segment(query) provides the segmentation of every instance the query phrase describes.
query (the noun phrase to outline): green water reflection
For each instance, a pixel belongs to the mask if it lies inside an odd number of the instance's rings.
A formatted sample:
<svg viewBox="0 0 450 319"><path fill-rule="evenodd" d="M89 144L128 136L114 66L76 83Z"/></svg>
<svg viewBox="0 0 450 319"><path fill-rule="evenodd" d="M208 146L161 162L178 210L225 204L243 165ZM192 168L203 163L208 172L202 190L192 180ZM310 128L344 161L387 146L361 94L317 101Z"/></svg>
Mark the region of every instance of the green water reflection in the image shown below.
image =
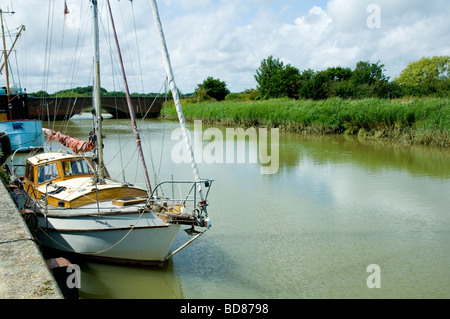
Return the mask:
<svg viewBox="0 0 450 319"><path fill-rule="evenodd" d="M82 265L82 282L81 295L85 298L450 298L450 149L411 147L347 137L314 136L281 133L279 141L279 169L276 174L264 175L260 173L261 163L226 163L198 164L201 176L216 179L211 193L209 212L214 225L203 237L175 256L169 265L162 269L128 267L89 263ZM170 140L171 133L179 124L149 120L141 124L145 152L153 154L149 160L160 178L191 178L190 164L175 164L171 158L170 151L178 141ZM120 147L127 148L134 142L126 120L105 120L105 147L108 158L113 157L108 166L110 171L123 171L138 184L143 182L135 164L124 167L124 163L135 161L138 156L130 151L120 157L113 154ZM366 268L372 264L380 265L381 272L381 288L368 288L366 282L369 275ZM67 132L81 137L87 136L89 121L71 120ZM174 246L180 244L186 235L182 232ZM258 145L253 145L246 150L254 152Z"/></svg>

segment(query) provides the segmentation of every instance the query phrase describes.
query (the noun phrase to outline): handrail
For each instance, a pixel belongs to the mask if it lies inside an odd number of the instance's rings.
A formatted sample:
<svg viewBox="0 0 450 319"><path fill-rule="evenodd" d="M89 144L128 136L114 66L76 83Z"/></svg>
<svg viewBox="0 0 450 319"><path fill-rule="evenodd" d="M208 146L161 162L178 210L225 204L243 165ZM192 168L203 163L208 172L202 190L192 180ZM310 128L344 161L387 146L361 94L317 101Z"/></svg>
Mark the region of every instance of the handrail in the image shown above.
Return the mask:
<svg viewBox="0 0 450 319"><path fill-rule="evenodd" d="M194 181L182 180L169 180L161 182L158 184L156 186L153 190L149 198L150 201L154 200L159 198L154 195L157 193L158 189L161 189L164 184L191 184L193 185L189 191L187 196L191 193L192 189L193 187L194 189L194 200L189 200L185 198L186 199L164 198L166 200L168 199L176 201L194 201L194 207L197 204L195 195L197 190L197 184L201 183L205 185L205 186L208 190L204 196L204 200L206 200L208 196L212 182L215 180L209 179L202 179L198 182Z"/></svg>
<svg viewBox="0 0 450 319"><path fill-rule="evenodd" d="M191 213L193 218L194 218L199 226L208 228L211 227L211 222L208 217L207 208L207 199L213 180L209 179L202 179L199 181L173 180L163 181L156 185L147 201L146 205L150 205L156 201L161 202L163 201L168 202L172 201L175 202L181 202L185 208L186 201L193 202L193 209ZM164 197L155 196L158 190L165 184L192 184L192 186L189 190L187 195L185 198L179 199ZM203 194L201 201L197 203L197 196L196 196L198 184L203 184L207 190L206 194ZM188 197L192 196L193 199ZM191 194L193 190L193 196Z"/></svg>

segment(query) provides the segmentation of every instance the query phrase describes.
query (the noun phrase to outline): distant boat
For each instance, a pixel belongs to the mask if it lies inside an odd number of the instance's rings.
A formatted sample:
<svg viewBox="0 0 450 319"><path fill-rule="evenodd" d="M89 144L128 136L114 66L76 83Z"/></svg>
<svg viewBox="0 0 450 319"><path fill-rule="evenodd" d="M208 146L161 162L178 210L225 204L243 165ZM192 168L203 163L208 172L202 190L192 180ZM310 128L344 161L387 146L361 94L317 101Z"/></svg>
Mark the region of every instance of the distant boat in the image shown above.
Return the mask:
<svg viewBox="0 0 450 319"><path fill-rule="evenodd" d="M8 60L9 54L13 49L16 42L24 28L22 24L11 48L8 53L6 46L3 17L4 11L0 10L3 46L2 55L3 63L0 68L0 72L4 71L6 78L6 86L0 87L0 145L1 149L0 164L3 164L11 153L18 152L27 152L41 148L44 142L44 137L42 131L42 122L39 120L34 120L28 119L28 107L27 102L28 98L27 94L22 88L15 86L10 86L9 77L9 66Z"/></svg>
<svg viewBox="0 0 450 319"><path fill-rule="evenodd" d="M145 165L139 133L134 117L133 107L129 103L132 125L136 143L144 168L148 190L120 181L112 180L104 164L101 108L100 101L100 72L98 28L98 9L96 0L91 0L94 29L94 85L93 100L94 110L93 130L88 141L83 141L49 129L43 129L50 140L56 140L72 150L69 152L46 152L27 158L25 175L20 178L25 196L23 208L31 211L37 216L39 237L44 246L59 250L112 261L162 265L176 253L201 236L211 225L207 211L207 199L212 181L199 178L197 165L192 161L194 181L164 181L152 188ZM171 84L176 106L179 111L180 123L186 135L186 143L193 154L178 95L174 82L167 51L162 54L166 58L167 76ZM188 232L192 237L177 249L172 251L172 246L182 225L189 225ZM166 51L156 3L152 1L155 19L161 38L162 46ZM129 94L122 64L122 71L128 98ZM121 62L120 49L116 40Z"/></svg>
<svg viewBox="0 0 450 319"><path fill-rule="evenodd" d="M4 86L0 91L0 131L6 134L9 138L11 145L11 152L28 152L34 148L40 148L44 143L44 136L42 130L42 121L27 119L27 94L20 89L16 91L10 90L9 96L6 92L6 88Z"/></svg>

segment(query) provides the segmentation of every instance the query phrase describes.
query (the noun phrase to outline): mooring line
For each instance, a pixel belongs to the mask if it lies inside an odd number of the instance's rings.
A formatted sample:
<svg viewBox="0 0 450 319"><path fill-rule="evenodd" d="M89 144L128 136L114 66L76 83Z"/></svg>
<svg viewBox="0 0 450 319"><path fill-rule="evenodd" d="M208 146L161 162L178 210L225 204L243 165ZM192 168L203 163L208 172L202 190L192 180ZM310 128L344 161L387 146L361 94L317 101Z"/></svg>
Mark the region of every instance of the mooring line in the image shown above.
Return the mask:
<svg viewBox="0 0 450 319"><path fill-rule="evenodd" d="M0 241L0 245L5 244L17 242L28 240L30 240L34 242L34 239L32 237L28 237L26 238L21 238L9 240L4 241Z"/></svg>

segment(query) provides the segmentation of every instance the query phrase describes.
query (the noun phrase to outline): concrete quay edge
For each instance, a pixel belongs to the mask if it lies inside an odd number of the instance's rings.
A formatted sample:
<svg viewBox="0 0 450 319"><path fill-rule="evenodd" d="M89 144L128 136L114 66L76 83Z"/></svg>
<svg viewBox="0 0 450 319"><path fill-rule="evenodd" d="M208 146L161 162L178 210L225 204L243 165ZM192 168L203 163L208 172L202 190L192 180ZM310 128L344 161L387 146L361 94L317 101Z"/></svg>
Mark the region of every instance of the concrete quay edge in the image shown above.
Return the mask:
<svg viewBox="0 0 450 319"><path fill-rule="evenodd" d="M4 184L0 181L0 292L0 299L64 299L63 295L60 290L28 228Z"/></svg>

